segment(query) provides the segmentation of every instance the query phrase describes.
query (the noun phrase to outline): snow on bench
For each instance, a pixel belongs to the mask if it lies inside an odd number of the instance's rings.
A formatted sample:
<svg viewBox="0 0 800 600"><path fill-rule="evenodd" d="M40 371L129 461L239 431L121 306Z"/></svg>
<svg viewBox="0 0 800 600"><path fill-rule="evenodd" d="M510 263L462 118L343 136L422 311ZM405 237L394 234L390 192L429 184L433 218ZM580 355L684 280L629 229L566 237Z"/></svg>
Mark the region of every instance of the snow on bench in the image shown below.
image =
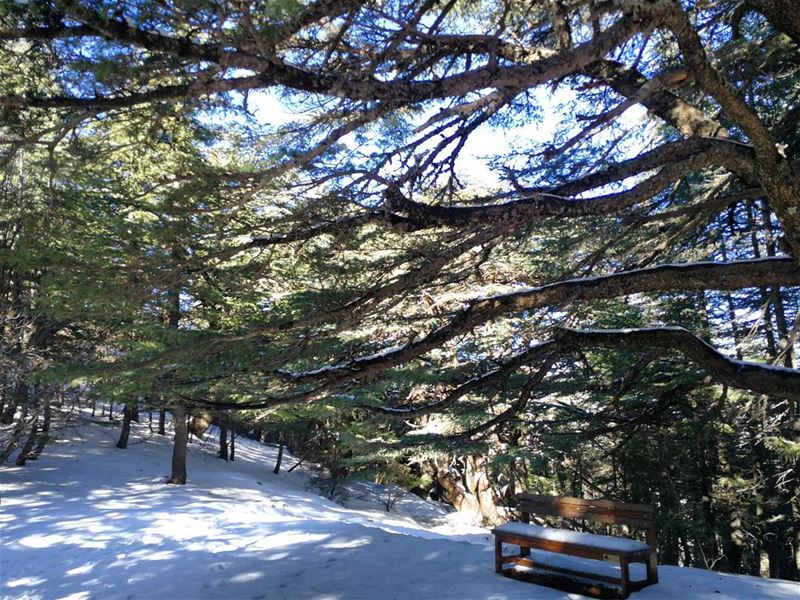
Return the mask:
<svg viewBox="0 0 800 600"><path fill-rule="evenodd" d="M624 553L649 553L650 548L646 543L631 539L587 533L515 522L511 522L494 528L493 533L503 533L514 534L519 536L565 543L603 550L607 553L617 552Z"/></svg>

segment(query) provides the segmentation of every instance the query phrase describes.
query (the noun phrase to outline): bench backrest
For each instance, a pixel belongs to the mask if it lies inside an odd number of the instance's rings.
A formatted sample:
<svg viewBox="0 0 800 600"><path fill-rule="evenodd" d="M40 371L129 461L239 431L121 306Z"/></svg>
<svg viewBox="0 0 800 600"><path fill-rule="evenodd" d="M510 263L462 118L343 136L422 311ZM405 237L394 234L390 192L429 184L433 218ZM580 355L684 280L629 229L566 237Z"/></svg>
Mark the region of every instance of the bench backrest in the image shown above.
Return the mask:
<svg viewBox="0 0 800 600"><path fill-rule="evenodd" d="M528 514L533 514L581 519L609 524L623 525L650 530L655 527L655 510L653 505L626 503L607 500L597 500L522 493L515 496L517 509L524 514L524 520L528 520Z"/></svg>

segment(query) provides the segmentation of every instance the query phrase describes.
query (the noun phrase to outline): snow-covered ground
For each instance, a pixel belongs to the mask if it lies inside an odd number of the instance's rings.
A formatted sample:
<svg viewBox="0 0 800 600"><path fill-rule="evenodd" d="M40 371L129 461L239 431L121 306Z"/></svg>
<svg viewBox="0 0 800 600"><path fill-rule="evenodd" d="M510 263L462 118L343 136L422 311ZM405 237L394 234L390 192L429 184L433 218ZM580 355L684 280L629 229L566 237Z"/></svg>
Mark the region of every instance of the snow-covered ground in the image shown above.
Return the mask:
<svg viewBox="0 0 800 600"><path fill-rule="evenodd" d="M163 485L169 470L171 440L150 433L145 425L135 425L126 451L114 447L119 428L92 423L63 429L38 460L25 467L2 467L2 484L0 573L3 599L158 599L213 598L264 600L287 598L343 599L482 599L581 598L577 596L498 576L493 572L493 547L487 531L471 525L435 504L408 497L398 503L396 513L387 514L380 505L380 490L367 484L356 488L347 508L310 492L307 472L272 474L276 449L239 438L235 463L226 463L214 456L214 443L192 445L189 458L189 484L182 486ZM759 598L798 600L800 584L665 566L659 569L661 583L634 594L636 599Z"/></svg>

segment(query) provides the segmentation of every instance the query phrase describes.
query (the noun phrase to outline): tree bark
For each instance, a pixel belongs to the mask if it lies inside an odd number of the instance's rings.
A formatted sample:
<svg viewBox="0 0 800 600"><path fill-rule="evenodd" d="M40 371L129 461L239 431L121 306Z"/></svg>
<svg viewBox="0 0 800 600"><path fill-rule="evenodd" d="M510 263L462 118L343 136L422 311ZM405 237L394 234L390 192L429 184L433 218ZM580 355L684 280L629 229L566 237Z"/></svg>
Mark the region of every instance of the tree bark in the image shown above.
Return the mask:
<svg viewBox="0 0 800 600"><path fill-rule="evenodd" d="M279 474L281 466L283 456L284 448L284 435L282 430L279 434L279 444L278 453L275 465L273 471L274 474Z"/></svg>
<svg viewBox="0 0 800 600"><path fill-rule="evenodd" d="M49 398L45 400L44 407L43 422L41 430L38 437L38 442L36 447L28 456L28 460L33 460L37 459L44 449L49 440L50 440L49 433L51 425L51 404Z"/></svg>
<svg viewBox="0 0 800 600"><path fill-rule="evenodd" d="M17 406L12 399L5 407L1 417L0 415L0 424L9 425L13 423L13 418L16 411Z"/></svg>
<svg viewBox="0 0 800 600"><path fill-rule="evenodd" d="M165 424L166 412L163 407L159 409L158 432L159 435L165 435Z"/></svg>
<svg viewBox="0 0 800 600"><path fill-rule="evenodd" d="M228 430L227 423L224 416L221 416L220 420L220 424L219 447L218 457L226 461L229 459L228 452Z"/></svg>
<svg viewBox="0 0 800 600"><path fill-rule="evenodd" d="M118 448L123 449L127 448L128 441L132 417L132 408L129 404L125 404L123 410L123 421L119 439L115 446Z"/></svg>
<svg viewBox="0 0 800 600"><path fill-rule="evenodd" d="M174 438L171 476L166 483L182 485L186 483L187 475L186 461L189 432L187 411L184 405L175 402L171 408L174 431ZM168 301L167 314L169 327L177 330L179 328L181 312L180 297L180 289L177 284L168 289L167 294ZM177 245L172 247L171 256L174 260L179 261L181 256L180 250Z"/></svg>
<svg viewBox="0 0 800 600"><path fill-rule="evenodd" d="M24 466L37 439L38 431L38 416L34 421L32 425L28 436L15 463L18 466Z"/></svg>
<svg viewBox="0 0 800 600"><path fill-rule="evenodd" d="M9 441L0 453L0 465L4 464L17 446L20 439L23 435L27 424L26 420L28 416L29 409L29 405L26 403L22 405L21 414L18 421L11 434Z"/></svg>
<svg viewBox="0 0 800 600"><path fill-rule="evenodd" d="M174 440L172 462L172 473L167 482L169 484L178 484L182 485L186 483L187 477L186 462L188 438L188 431L185 406L180 405L174 405L171 410L175 434Z"/></svg>

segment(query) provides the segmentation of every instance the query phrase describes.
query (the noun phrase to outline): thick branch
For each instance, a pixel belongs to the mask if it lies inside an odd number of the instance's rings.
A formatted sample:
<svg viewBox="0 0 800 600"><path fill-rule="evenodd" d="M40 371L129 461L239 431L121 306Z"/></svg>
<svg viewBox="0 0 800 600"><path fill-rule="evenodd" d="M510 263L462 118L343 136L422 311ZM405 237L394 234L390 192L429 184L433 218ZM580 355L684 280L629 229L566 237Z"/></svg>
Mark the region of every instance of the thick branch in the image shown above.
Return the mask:
<svg viewBox="0 0 800 600"><path fill-rule="evenodd" d="M216 80L208 83L162 86L146 92L110 97L72 97L68 96L40 97L15 95L0 97L0 106L53 108L62 107L90 107L107 109L133 105L151 101L186 96L194 97L227 91L261 88L280 85L302 91L358 100L384 100L394 103L413 103L432 99L461 96L473 91L493 87L529 88L573 73L612 50L635 34L655 26L655 22L647 24L631 19L622 19L591 40L572 50L562 52L527 65L498 66L490 65L448 77L419 81L384 81L368 76L316 73L291 66L279 59L261 59L257 65L241 63L247 57L240 53L225 53L227 65L259 71L258 75L232 79ZM139 41L129 29L111 34L127 41L151 47L155 44L168 44L175 40L147 32L147 39ZM181 51L189 53L198 52L204 60L222 61L223 55L214 47L203 46L200 50L182 47Z"/></svg>
<svg viewBox="0 0 800 600"><path fill-rule="evenodd" d="M719 141L693 139L665 145L635 158L617 164L549 191L532 191L523 199L497 204L458 206L446 206L422 204L405 198L395 189L387 193L387 207L390 211L405 213L409 218L434 225L455 227L502 222L525 224L536 218L558 217L562 218L613 215L651 198L666 187L687 175L713 165L723 165L750 179L752 170L748 149L742 145ZM613 183L657 167L661 167L657 173L625 191L580 199L564 197L563 193L577 194L591 188Z"/></svg>
<svg viewBox="0 0 800 600"><path fill-rule="evenodd" d="M286 377L294 382L325 381L324 389L329 389L344 381L358 380L409 361L443 344L454 337L498 316L546 306L555 306L580 301L606 299L638 293L686 290L729 289L768 286L800 286L800 265L787 258L764 259L723 263L696 263L659 266L599 277L569 280L474 301L461 310L446 324L436 329L423 338L371 355L305 372L287 373Z"/></svg>
<svg viewBox="0 0 800 600"><path fill-rule="evenodd" d="M667 89L663 88L641 99L641 103L652 113L656 115L685 135L709 138L727 138L731 136L725 128L698 108L685 101ZM602 60L591 63L583 70L587 75L603 82L624 97L631 99L636 98L643 86L647 84L647 78L636 70L616 61Z"/></svg>
<svg viewBox="0 0 800 600"><path fill-rule="evenodd" d="M685 329L678 327L663 327L661 328L608 330L561 330L557 342L564 347L631 349L651 349L655 348L678 351L706 370L711 377L718 382L764 394L800 400L800 370L742 361L727 357L706 342Z"/></svg>

